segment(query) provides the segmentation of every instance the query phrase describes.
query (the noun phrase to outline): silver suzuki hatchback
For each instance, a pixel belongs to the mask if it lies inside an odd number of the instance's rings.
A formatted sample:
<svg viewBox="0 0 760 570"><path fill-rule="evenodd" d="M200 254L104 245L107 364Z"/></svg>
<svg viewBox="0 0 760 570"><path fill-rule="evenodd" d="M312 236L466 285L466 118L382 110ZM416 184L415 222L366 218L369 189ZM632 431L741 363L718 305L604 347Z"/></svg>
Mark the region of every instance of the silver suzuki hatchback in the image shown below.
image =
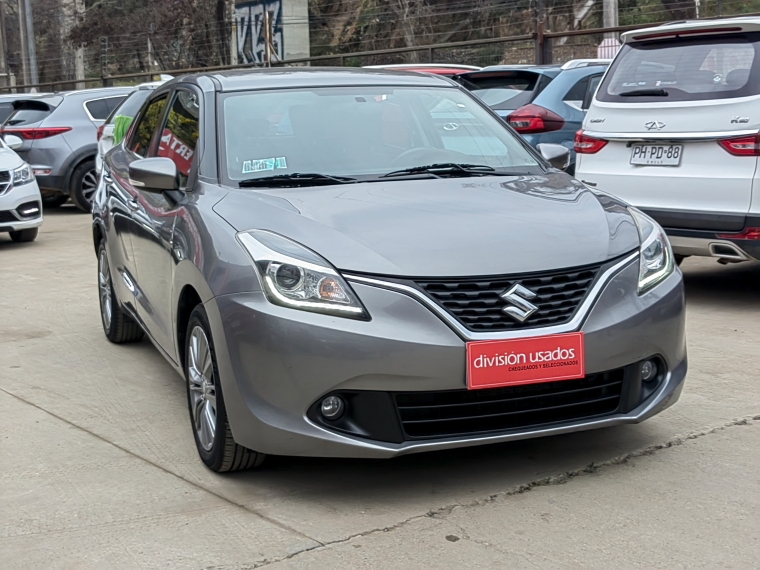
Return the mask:
<svg viewBox="0 0 760 570"><path fill-rule="evenodd" d="M650 217L610 196L589 189L558 169L567 161L567 150L549 146L536 153L480 101L446 78L371 70L273 69L188 76L160 86L145 103L124 141L107 154L93 209L102 323L107 337L116 343L140 340L145 333L186 382L191 431L203 462L217 472L258 466L266 454L379 457L534 437L639 422L669 407L679 397L687 370L682 277L664 232Z"/></svg>

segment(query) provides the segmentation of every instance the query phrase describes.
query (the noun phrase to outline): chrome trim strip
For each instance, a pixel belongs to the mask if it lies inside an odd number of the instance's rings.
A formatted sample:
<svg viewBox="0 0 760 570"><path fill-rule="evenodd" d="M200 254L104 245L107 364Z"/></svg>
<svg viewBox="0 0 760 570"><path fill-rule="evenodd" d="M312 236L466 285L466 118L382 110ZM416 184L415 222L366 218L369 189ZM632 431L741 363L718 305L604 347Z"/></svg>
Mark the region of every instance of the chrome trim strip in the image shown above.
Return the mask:
<svg viewBox="0 0 760 570"><path fill-rule="evenodd" d="M590 137L616 141L647 141L652 140L675 141L706 141L737 137L757 134L757 129L743 130L719 131L692 133L668 133L656 132L614 133L584 130L584 134Z"/></svg>
<svg viewBox="0 0 760 570"><path fill-rule="evenodd" d="M596 282L583 302L578 308L573 318L568 323L547 327L540 327L510 331L504 331L493 333L479 333L470 331L460 323L449 313L430 298L414 288L402 284L349 274L342 275L348 281L396 291L407 295L422 303L440 318L456 333L465 340L492 340L522 338L533 336L537 334L545 335L572 332L579 328L601 291L612 278L616 274L626 266L638 258L639 252L635 251L608 269Z"/></svg>

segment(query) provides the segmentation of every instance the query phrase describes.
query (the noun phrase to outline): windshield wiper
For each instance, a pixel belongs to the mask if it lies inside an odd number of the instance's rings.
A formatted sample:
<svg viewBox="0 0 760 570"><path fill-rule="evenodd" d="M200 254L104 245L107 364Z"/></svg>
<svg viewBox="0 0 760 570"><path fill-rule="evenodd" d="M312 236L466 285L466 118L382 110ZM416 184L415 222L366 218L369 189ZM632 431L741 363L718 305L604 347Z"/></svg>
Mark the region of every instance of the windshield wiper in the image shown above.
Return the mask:
<svg viewBox="0 0 760 570"><path fill-rule="evenodd" d="M666 97L670 95L666 90L662 89L638 89L619 93L619 96L624 97L649 96L659 96Z"/></svg>
<svg viewBox="0 0 760 570"><path fill-rule="evenodd" d="M358 179L354 178L315 173L293 173L291 174L275 175L244 180L239 183L239 188L274 187L301 187L355 183Z"/></svg>
<svg viewBox="0 0 760 570"><path fill-rule="evenodd" d="M424 166L420 166L394 171L381 176L380 178L420 174L429 174L436 177L447 176L480 176L494 173L495 169L489 166L485 165L450 163L439 163Z"/></svg>

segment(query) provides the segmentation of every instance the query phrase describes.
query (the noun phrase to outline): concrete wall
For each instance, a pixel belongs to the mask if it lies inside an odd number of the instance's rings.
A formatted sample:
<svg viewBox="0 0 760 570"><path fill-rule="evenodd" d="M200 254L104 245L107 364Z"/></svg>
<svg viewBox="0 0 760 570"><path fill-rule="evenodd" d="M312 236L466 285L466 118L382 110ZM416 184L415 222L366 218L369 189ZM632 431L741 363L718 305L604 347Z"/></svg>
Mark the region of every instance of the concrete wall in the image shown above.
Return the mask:
<svg viewBox="0 0 760 570"><path fill-rule="evenodd" d="M308 0L249 0L235 3L236 20L236 40L239 63L260 63L264 61L264 41L263 24L265 11L270 12L273 25L274 56L281 60L308 57L310 53L308 18Z"/></svg>

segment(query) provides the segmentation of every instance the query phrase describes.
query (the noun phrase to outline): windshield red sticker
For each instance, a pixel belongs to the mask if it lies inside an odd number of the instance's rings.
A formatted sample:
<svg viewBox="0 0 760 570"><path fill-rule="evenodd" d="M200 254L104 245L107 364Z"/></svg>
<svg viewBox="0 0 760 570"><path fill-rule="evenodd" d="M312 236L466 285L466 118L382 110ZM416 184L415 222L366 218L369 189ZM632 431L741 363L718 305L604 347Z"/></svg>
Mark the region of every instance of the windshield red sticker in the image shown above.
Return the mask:
<svg viewBox="0 0 760 570"><path fill-rule="evenodd" d="M584 358L584 340L583 333L570 333L517 339L471 342L466 344L467 358L467 389L476 389L526 384L580 378L585 375Z"/></svg>

